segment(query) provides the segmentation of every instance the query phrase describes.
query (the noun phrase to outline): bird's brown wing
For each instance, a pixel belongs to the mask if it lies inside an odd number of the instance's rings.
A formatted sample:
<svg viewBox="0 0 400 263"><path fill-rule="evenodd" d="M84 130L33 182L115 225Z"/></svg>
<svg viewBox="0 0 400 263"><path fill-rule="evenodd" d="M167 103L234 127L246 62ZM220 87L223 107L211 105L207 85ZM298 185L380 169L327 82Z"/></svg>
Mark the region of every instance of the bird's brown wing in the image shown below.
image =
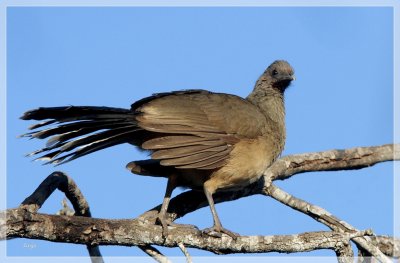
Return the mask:
<svg viewBox="0 0 400 263"><path fill-rule="evenodd" d="M134 104L132 110L136 110L138 126L145 130L152 132L156 135L142 144L142 148L153 151L152 158L160 160L160 164L166 166L172 166L183 169L215 169L225 164L235 143L244 138L252 139L262 135L266 122L264 117L255 105L237 96L203 91L190 91L186 92L177 92L161 94L144 100L140 103Z"/></svg>

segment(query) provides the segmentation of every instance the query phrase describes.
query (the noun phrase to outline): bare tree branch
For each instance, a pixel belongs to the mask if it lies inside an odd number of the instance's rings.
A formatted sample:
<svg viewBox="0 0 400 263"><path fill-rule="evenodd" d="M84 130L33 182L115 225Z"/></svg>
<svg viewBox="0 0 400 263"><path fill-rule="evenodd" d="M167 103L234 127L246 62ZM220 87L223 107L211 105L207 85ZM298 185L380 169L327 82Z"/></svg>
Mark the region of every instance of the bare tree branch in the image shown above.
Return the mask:
<svg viewBox="0 0 400 263"><path fill-rule="evenodd" d="M372 243L376 246L386 255L390 256L394 258L399 258L400 256L400 240L392 237L386 236L371 236L370 238ZM359 249L358 258L358 262L374 262L374 260L369 252L361 248Z"/></svg>
<svg viewBox="0 0 400 263"><path fill-rule="evenodd" d="M239 191L227 192L221 192L214 195L214 202L218 203L235 200L240 198L258 194L263 194L263 190L268 182L278 180L285 180L296 174L315 171L351 170L355 169L359 169L372 166L378 163L389 161L400 160L400 144L393 145L387 144L387 145L368 147L361 147L344 150L332 150L321 152L291 155L280 158L269 167L264 173L264 177L260 180ZM208 205L207 201L203 193L192 191L187 191L171 199L168 211L170 218L174 220L203 207ZM157 206L142 214L139 218L143 220L155 220L160 207L161 206Z"/></svg>
<svg viewBox="0 0 400 263"><path fill-rule="evenodd" d="M162 238L162 227L157 225L145 224L138 220L122 220L100 219L77 216L61 216L33 213L24 208L8 209L5 216L3 211L0 216L4 221L0 222L0 226L8 226L5 230L5 236L0 236L0 239L20 237L35 239L44 239L49 241L82 244L87 244L131 246L159 245L169 247L177 247L180 242L185 246L210 251L218 254L241 253L254 253L277 252L284 253L305 252L320 249L336 249L348 243L353 237L366 235L366 232L348 233L343 233L327 231L305 233L293 235L273 236L241 236L235 240L225 235L221 238L206 236L195 227L177 225L169 231L168 239Z"/></svg>
<svg viewBox="0 0 400 263"><path fill-rule="evenodd" d="M192 263L192 259L188 251L184 245L183 243L178 243L178 246L185 256L186 258L186 262L188 263Z"/></svg>
<svg viewBox="0 0 400 263"><path fill-rule="evenodd" d="M150 245L146 245L142 246L138 246L141 250L151 257L155 259L157 262L162 263L171 263L171 261L158 250L152 246Z"/></svg>
<svg viewBox="0 0 400 263"><path fill-rule="evenodd" d="M49 175L38 187L33 193L22 202L20 207L24 208L32 212L37 212L51 194L57 189L63 192L71 203L75 211L75 216L91 217L89 205L85 198L76 184L69 176L62 172L56 171ZM104 262L98 245L93 245L88 243L87 248L92 261L92 263L102 263Z"/></svg>
<svg viewBox="0 0 400 263"><path fill-rule="evenodd" d="M108 220L91 218L88 204L74 182L62 172L55 172L47 178L30 197L26 198L19 208L0 212L0 240L20 237L70 243L85 244L89 249L103 245L137 246L160 262L168 262L167 258L150 245L182 248L191 247L210 251L217 254L240 253L255 253L278 252L284 253L303 252L320 249L331 249L336 252L339 262L352 262L354 254L350 244L351 239L363 250L378 258L382 262L388 262L387 256L399 257L400 241L389 237L373 236L371 231L360 231L321 208L294 197L272 184L273 180L284 180L296 174L312 171L348 170L368 167L380 162L400 159L398 145L383 145L374 147L366 147L287 156L278 160L266 170L262 179L240 191L217 193L214 197L216 203L228 201L256 194L271 196L280 202L309 216L331 228L333 231L303 233L294 235L272 236L242 236L235 240L228 237L216 238L205 236L196 227L179 225L170 227L168 238L162 238L162 228L154 223L159 207L155 207L134 220ZM168 216L173 220L207 205L207 202L203 194L195 191L188 191L172 199L168 211ZM57 188L66 193L75 210L75 216L51 215L36 213L53 191ZM96 257L95 251L92 259L101 259Z"/></svg>
<svg viewBox="0 0 400 263"><path fill-rule="evenodd" d="M400 258L400 240L392 237L386 236L372 236L370 238L374 244L376 244L382 252L389 256L396 258Z"/></svg>
<svg viewBox="0 0 400 263"><path fill-rule="evenodd" d="M400 144L386 144L386 145L366 147L360 147L342 150L332 150L321 152L292 155L283 157L279 159L267 169L264 175L265 178L272 181L277 180L285 180L296 174L315 171L326 171L349 170L359 169L372 166L378 163L389 161L400 160Z"/></svg>
<svg viewBox="0 0 400 263"><path fill-rule="evenodd" d="M371 236L370 238L372 243L378 247L384 254L398 259L400 256L400 240L398 239L394 239L393 237L385 236ZM376 260L370 256L372 255L363 249L361 248L359 249L358 258L358 262L363 263L367 263L376 262Z"/></svg>
<svg viewBox="0 0 400 263"><path fill-rule="evenodd" d="M311 204L303 200L297 198L287 193L273 184L271 184L266 187L264 191L266 196L270 196L280 202L294 209L310 216L314 219L326 225L335 231L342 232L361 232L349 224L337 218L324 209L320 207ZM361 247L373 256L377 258L380 262L391 263L390 259L386 257L386 255L381 252L378 247L368 240L363 236L361 237L359 236L352 239L355 243ZM372 235L372 231L366 231L371 235Z"/></svg>
<svg viewBox="0 0 400 263"><path fill-rule="evenodd" d="M296 174L312 171L323 171L346 170L359 169L377 164L376 163L400 159L399 145L384 145L373 147L362 147L344 150L334 150L323 152L294 155L284 157L276 161L264 174L264 181L255 183L241 192L226 193L222 193L215 198L216 203L237 199L242 197L259 193L271 186L271 181L276 180L285 180ZM294 201L293 197L279 189L282 198L279 201L301 212L308 214L318 221L328 226L335 231L356 231L352 226L338 219L323 209L300 200ZM171 220L182 216L187 212L194 210L207 205L205 200L202 196L193 192L189 192L179 196L175 199L181 204L180 210L173 210L175 206L171 205L172 214L170 212ZM388 262L388 258L375 246L365 239L360 237L353 240L373 255L383 262ZM348 262L353 260L353 251L348 243L347 245L336 251L339 261ZM190 196L189 200L195 200L195 202L183 206L180 198L184 195ZM150 215L159 209L158 207L142 215L144 217ZM277 188L274 186L268 190L277 192ZM309 211L310 207L313 207L315 211ZM173 205L175 200L170 200ZM391 255L389 252L385 255Z"/></svg>
<svg viewBox="0 0 400 263"><path fill-rule="evenodd" d="M348 244L342 244L344 245L336 250L335 250L338 260L339 263L354 263L354 253L350 242L346 243Z"/></svg>

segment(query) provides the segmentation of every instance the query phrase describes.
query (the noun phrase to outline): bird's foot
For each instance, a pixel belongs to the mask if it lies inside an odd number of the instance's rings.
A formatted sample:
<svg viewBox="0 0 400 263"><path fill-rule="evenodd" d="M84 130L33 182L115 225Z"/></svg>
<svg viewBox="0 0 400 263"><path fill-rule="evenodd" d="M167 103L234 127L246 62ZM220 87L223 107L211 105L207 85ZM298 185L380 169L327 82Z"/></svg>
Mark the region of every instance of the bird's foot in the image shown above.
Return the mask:
<svg viewBox="0 0 400 263"><path fill-rule="evenodd" d="M162 225L162 231L163 229L162 234L165 239L168 235L168 226L170 226L174 224L170 219L165 216L159 215L158 216L156 220L156 223Z"/></svg>
<svg viewBox="0 0 400 263"><path fill-rule="evenodd" d="M241 236L238 234L233 232L226 229L221 226L222 227L212 226L214 227L207 228L202 231L203 233L213 237L221 238L223 233L229 236L235 240L236 240L238 236Z"/></svg>
<svg viewBox="0 0 400 263"><path fill-rule="evenodd" d="M187 224L179 224L172 221L168 218L166 217L158 216L156 220L156 223L161 225L163 230L162 234L165 239L168 235L169 227L184 227L191 228L195 227L197 229L195 226Z"/></svg>

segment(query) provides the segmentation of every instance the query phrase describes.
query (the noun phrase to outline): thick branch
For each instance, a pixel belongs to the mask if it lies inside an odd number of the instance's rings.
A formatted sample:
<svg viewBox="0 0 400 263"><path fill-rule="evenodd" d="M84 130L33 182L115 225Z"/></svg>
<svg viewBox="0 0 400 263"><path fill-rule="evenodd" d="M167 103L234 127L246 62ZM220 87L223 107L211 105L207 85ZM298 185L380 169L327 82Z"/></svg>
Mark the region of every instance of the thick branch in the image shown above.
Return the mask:
<svg viewBox="0 0 400 263"><path fill-rule="evenodd" d="M25 208L9 209L5 217L3 211L0 217L6 222L0 222L6 236L0 236L0 239L18 237L37 239L44 239L49 241L82 244L133 246L159 245L170 247L177 247L181 242L184 246L197 248L220 254L237 253L252 253L279 252L283 253L304 252L320 249L331 249L336 250L347 243L353 237L366 235L364 232L354 233L320 232L305 233L296 235L274 236L242 236L234 240L229 237L216 238L205 236L196 227L178 226L169 230L169 235L167 239L162 239L162 229L159 225L144 224L138 220L111 220L99 219L76 216L59 216L36 213L32 213Z"/></svg>
<svg viewBox="0 0 400 263"><path fill-rule="evenodd" d="M203 192L191 190L183 193L171 199L168 208L168 216L173 220L182 217L187 214L197 210L204 207L208 206L207 200ZM257 194L261 193L264 185L263 180L258 180L260 181L254 183L247 187L237 191L218 192L213 195L214 203L221 203L226 201L230 201ZM157 205L137 218L146 222L153 222L156 218L161 207L161 205Z"/></svg>
<svg viewBox="0 0 400 263"><path fill-rule="evenodd" d="M277 160L264 174L267 179L272 181L277 180L284 180L296 174L314 171L326 171L349 170L359 169L372 166L378 163L396 160L400 160L400 145L387 144L382 146L360 147L343 150L333 150L321 152L292 155L283 157Z"/></svg>

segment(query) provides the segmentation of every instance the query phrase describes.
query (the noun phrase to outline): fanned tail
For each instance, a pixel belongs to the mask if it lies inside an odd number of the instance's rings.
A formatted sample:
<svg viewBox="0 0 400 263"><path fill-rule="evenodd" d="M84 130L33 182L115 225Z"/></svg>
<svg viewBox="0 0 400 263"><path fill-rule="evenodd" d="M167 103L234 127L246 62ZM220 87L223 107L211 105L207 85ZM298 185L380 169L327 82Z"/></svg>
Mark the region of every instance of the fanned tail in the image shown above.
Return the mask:
<svg viewBox="0 0 400 263"><path fill-rule="evenodd" d="M35 160L46 160L48 164L62 164L96 151L116 145L132 141L136 132L140 130L137 124L133 111L125 109L106 107L76 106L68 106L64 107L58 107L40 108L26 112L21 118L24 120L38 120L43 121L28 128L33 131L20 136L25 137L42 139L49 138L45 147L27 155L32 156L41 153L46 153ZM35 129L46 127L40 130Z"/></svg>

